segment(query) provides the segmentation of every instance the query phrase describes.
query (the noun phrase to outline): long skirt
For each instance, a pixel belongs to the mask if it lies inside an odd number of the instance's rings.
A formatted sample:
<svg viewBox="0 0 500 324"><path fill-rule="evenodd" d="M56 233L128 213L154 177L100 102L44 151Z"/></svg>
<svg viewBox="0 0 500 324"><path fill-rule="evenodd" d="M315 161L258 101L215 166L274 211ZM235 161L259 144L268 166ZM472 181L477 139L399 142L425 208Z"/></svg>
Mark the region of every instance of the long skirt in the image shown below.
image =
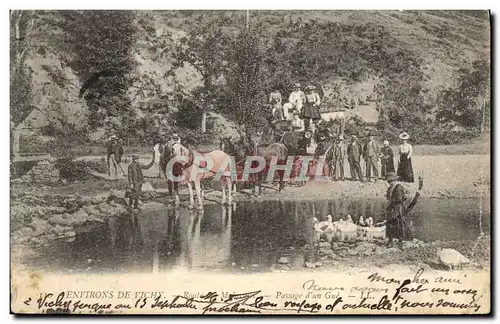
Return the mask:
<svg viewBox="0 0 500 324"><path fill-rule="evenodd" d="M401 154L398 166L397 175L399 176L399 180L405 182L413 183L414 182L414 178L412 166L411 158L408 158L407 154Z"/></svg>
<svg viewBox="0 0 500 324"><path fill-rule="evenodd" d="M386 174L390 172L395 172L395 168L393 159L392 158L388 158L386 159L381 159L381 177L384 178L388 175Z"/></svg>
<svg viewBox="0 0 500 324"><path fill-rule="evenodd" d="M319 107L315 106L314 107L312 103L306 103L302 109L302 114L301 118L304 119L320 120L321 119L321 115L319 109Z"/></svg>
<svg viewBox="0 0 500 324"><path fill-rule="evenodd" d="M386 210L387 223L386 228L386 236L389 238L397 238L405 240L413 240L412 229L412 223L411 219L406 216L404 204L390 204Z"/></svg>

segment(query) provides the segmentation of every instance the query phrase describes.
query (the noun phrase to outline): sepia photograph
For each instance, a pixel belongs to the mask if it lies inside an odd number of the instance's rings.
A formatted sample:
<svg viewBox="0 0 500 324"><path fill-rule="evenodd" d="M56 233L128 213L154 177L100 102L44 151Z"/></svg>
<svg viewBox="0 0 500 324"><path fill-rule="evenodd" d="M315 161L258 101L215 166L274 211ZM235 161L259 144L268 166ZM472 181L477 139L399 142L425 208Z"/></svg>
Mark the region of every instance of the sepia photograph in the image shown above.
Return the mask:
<svg viewBox="0 0 500 324"><path fill-rule="evenodd" d="M484 315L491 312L491 20L489 10L10 10L10 229L10 309L13 314L314 315L418 315L451 314Z"/></svg>

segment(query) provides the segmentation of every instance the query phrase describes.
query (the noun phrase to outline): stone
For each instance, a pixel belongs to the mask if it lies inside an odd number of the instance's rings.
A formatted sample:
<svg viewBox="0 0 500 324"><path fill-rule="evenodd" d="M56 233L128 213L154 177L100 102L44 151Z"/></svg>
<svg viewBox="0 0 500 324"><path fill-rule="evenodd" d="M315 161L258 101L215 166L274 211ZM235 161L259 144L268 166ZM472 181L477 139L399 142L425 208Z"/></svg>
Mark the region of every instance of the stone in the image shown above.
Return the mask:
<svg viewBox="0 0 500 324"><path fill-rule="evenodd" d="M289 264L289 261L287 257L280 257L278 261L279 264Z"/></svg>
<svg viewBox="0 0 500 324"><path fill-rule="evenodd" d="M305 262L305 265L303 265L307 268L315 268L316 266L316 264L312 262Z"/></svg>
<svg viewBox="0 0 500 324"><path fill-rule="evenodd" d="M49 218L49 223L53 225L64 226L68 226L72 223L70 221L64 218L62 214L56 214Z"/></svg>
<svg viewBox="0 0 500 324"><path fill-rule="evenodd" d="M81 224L87 221L88 220L88 216L87 212L84 211L86 210L81 209L76 212L70 215L68 219L69 220L71 225L80 224Z"/></svg>
<svg viewBox="0 0 500 324"><path fill-rule="evenodd" d="M316 263L315 261L315 267L322 267L323 266L322 262L317 261Z"/></svg>
<svg viewBox="0 0 500 324"><path fill-rule="evenodd" d="M355 256L358 255L358 251L354 250L348 250L348 253L347 254L351 256Z"/></svg>
<svg viewBox="0 0 500 324"><path fill-rule="evenodd" d="M33 229L29 227L23 227L17 231L19 235L24 236L29 236L33 233Z"/></svg>
<svg viewBox="0 0 500 324"><path fill-rule="evenodd" d="M331 243L327 242L321 242L320 244L319 242L319 247L322 248L327 248L331 249L332 246Z"/></svg>
<svg viewBox="0 0 500 324"><path fill-rule="evenodd" d="M31 227L32 227L34 231L32 234L34 237L39 236L45 233L49 232L50 228L51 228L50 224L46 221L38 218L34 218L31 223Z"/></svg>
<svg viewBox="0 0 500 324"><path fill-rule="evenodd" d="M98 208L94 205L88 204L90 205L84 205L82 208L89 214L93 214L97 215L101 213L100 212Z"/></svg>

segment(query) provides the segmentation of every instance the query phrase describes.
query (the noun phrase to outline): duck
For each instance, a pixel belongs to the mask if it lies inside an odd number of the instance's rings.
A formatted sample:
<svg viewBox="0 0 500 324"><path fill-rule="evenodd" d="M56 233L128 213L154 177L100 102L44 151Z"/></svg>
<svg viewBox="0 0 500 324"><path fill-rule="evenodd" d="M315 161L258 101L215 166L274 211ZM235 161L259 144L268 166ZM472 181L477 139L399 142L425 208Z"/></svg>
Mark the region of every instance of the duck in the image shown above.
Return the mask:
<svg viewBox="0 0 500 324"><path fill-rule="evenodd" d="M470 263L470 260L457 251L453 249L448 249L450 248L444 249L438 248L437 251L437 256L440 262L451 270L455 267L465 264Z"/></svg>
<svg viewBox="0 0 500 324"><path fill-rule="evenodd" d="M357 225L353 223L352 218L349 214L346 221L340 224L340 226L339 230L342 232L356 232L357 230Z"/></svg>
<svg viewBox="0 0 500 324"><path fill-rule="evenodd" d="M353 224L354 223L352 219L351 215L347 215L347 221L346 219L347 223L349 223Z"/></svg>

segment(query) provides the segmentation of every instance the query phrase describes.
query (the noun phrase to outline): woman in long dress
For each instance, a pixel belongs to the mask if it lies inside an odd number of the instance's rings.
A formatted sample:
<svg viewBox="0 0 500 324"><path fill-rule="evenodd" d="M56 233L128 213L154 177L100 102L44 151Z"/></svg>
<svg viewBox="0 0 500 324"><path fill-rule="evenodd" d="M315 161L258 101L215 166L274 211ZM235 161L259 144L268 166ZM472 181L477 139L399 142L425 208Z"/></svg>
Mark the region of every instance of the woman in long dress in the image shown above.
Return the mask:
<svg viewBox="0 0 500 324"><path fill-rule="evenodd" d="M395 172L394 162L393 158L394 158L393 150L392 149L389 145L389 141L385 140L384 139L383 146L381 149L381 176L382 178L386 178L387 174L390 172Z"/></svg>
<svg viewBox="0 0 500 324"><path fill-rule="evenodd" d="M412 155L412 146L408 143L409 135L405 132L401 134L400 133L399 137L402 141L402 143L399 147L399 156L400 154L399 160L397 174L400 180L400 181L414 183L414 177L411 159Z"/></svg>

